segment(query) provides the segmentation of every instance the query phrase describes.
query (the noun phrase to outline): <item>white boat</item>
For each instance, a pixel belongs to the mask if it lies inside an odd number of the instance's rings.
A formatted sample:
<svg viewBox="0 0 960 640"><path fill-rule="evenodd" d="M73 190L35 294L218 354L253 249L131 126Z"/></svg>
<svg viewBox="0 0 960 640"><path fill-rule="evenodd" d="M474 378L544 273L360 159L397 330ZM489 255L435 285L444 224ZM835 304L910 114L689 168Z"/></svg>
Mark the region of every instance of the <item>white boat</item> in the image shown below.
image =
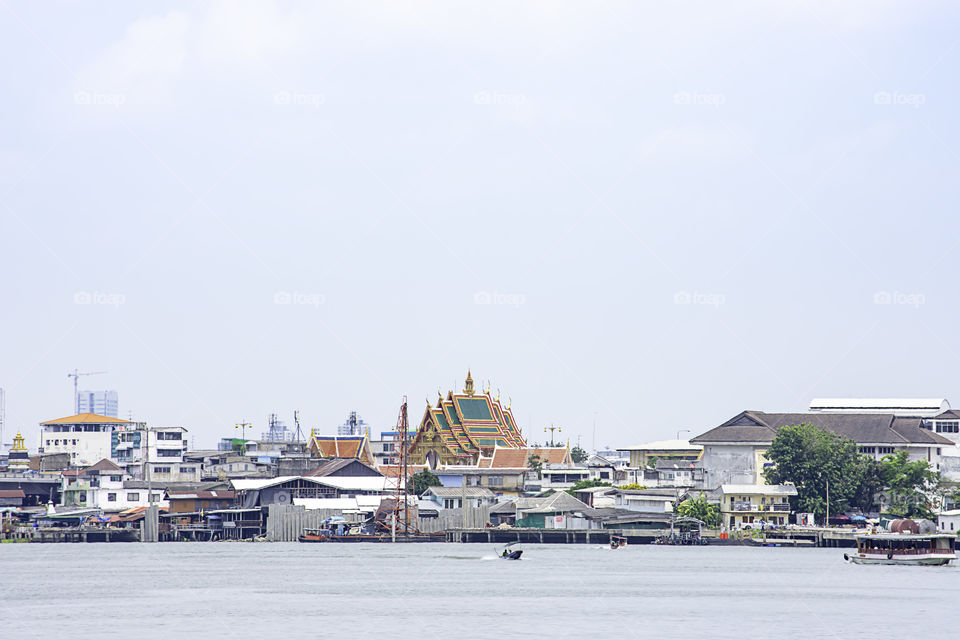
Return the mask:
<svg viewBox="0 0 960 640"><path fill-rule="evenodd" d="M857 564L912 565L945 565L956 558L956 536L949 534L870 534L857 536L857 552L853 554L844 554L844 559Z"/></svg>

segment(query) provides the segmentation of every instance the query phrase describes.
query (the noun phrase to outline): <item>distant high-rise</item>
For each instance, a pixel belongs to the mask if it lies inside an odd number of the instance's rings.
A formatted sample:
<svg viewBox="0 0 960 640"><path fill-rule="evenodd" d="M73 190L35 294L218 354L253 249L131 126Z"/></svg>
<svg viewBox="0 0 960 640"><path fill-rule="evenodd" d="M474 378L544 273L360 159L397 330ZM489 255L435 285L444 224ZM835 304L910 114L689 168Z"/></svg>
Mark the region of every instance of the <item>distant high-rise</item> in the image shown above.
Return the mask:
<svg viewBox="0 0 960 640"><path fill-rule="evenodd" d="M261 432L261 440L269 442L291 442L294 438L294 433L278 418L277 414L273 413L269 415L268 424L268 432Z"/></svg>
<svg viewBox="0 0 960 640"><path fill-rule="evenodd" d="M118 418L118 395L117 391L110 390L96 391L85 391L78 391L78 413L92 413L109 417Z"/></svg>
<svg viewBox="0 0 960 640"><path fill-rule="evenodd" d="M356 411L351 411L345 423L338 427L338 435L344 435L361 436L365 435L369 436L369 428L363 419L359 417Z"/></svg>

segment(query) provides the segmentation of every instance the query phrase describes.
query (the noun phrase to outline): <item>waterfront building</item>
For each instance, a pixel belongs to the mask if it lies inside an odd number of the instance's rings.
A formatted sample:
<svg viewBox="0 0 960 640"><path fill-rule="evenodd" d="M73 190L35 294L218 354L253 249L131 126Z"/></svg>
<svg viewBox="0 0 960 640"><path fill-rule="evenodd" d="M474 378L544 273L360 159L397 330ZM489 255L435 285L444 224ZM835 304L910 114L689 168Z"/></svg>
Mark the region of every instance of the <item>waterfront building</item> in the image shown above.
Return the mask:
<svg viewBox="0 0 960 640"><path fill-rule="evenodd" d="M6 467L8 472L19 473L29 470L30 466L30 459L23 435L18 431L14 439L13 444L8 453Z"/></svg>
<svg viewBox="0 0 960 640"><path fill-rule="evenodd" d="M654 467L656 460L698 460L704 448L697 444L692 444L689 440L676 439L649 442L637 445L620 448L617 451L629 454L629 466L635 468Z"/></svg>
<svg viewBox="0 0 960 640"><path fill-rule="evenodd" d="M78 392L78 414L91 413L114 418L118 418L118 393L114 390L105 390L93 391L85 390Z"/></svg>
<svg viewBox="0 0 960 640"><path fill-rule="evenodd" d="M239 478L231 480L231 484L238 493L238 501L247 508L260 507L276 504L284 505L297 504L299 499L350 498L362 495L386 495L395 491L395 482L380 475L344 476L330 476L288 476L261 479L251 478Z"/></svg>
<svg viewBox="0 0 960 640"><path fill-rule="evenodd" d="M472 374L468 371L463 393L449 391L446 397L439 396L435 406L428 402L416 433L408 450L409 461L415 464L427 464L432 468L442 465L477 465L479 457L491 457L496 448L524 448L526 444L509 404L505 407L487 391L480 393L475 392Z"/></svg>
<svg viewBox="0 0 960 640"><path fill-rule="evenodd" d="M147 483L135 481L125 469L108 459L104 458L95 464L82 469L63 472L61 491L63 505L97 508L107 512L118 512L137 507L149 506L150 500L147 490ZM163 488L158 485L152 487L153 503L165 508L167 504L163 496Z"/></svg>
<svg viewBox="0 0 960 640"><path fill-rule="evenodd" d="M188 442L186 437L187 429L179 426L127 429L115 434L112 458L127 470L132 478L156 480L162 482L199 482L201 477L201 470L198 464L185 461L184 456L187 450Z"/></svg>
<svg viewBox="0 0 960 640"><path fill-rule="evenodd" d="M943 478L955 482L960 480L960 411L950 409L924 421L924 428L938 434L952 442L953 446L942 448L941 454L940 469Z"/></svg>
<svg viewBox="0 0 960 640"><path fill-rule="evenodd" d="M375 465L375 460L370 445L370 441L366 435L354 436L328 435L318 435L312 429L307 445L307 451L315 458L354 458L371 466Z"/></svg>
<svg viewBox="0 0 960 640"><path fill-rule="evenodd" d="M120 434L139 426L137 422L91 413L83 413L40 423L40 440L39 453L67 453L70 457L71 465L77 467L89 466L104 458L115 458L117 445L120 441Z"/></svg>
<svg viewBox="0 0 960 640"><path fill-rule="evenodd" d="M674 504L678 502L686 495L686 491L676 488L650 488L646 489L617 489L615 496L615 508L644 513L673 513Z"/></svg>
<svg viewBox="0 0 960 640"><path fill-rule="evenodd" d="M199 489L167 489L166 494L170 514L181 513L195 513L212 510L227 509L233 506L235 502L236 494L232 489L203 490Z"/></svg>
<svg viewBox="0 0 960 640"><path fill-rule="evenodd" d="M512 496L516 497L524 494L525 484L525 477L529 470L525 467L513 468L500 467L496 468L484 468L462 465L452 465L432 470L444 487L459 487L463 486L484 488L490 491L496 496Z"/></svg>
<svg viewBox="0 0 960 640"><path fill-rule="evenodd" d="M586 504L564 491L558 491L547 497L540 497L520 498L516 500L516 527L522 527L556 529L578 529L601 528L602 524L589 518L596 512Z"/></svg>
<svg viewBox="0 0 960 640"><path fill-rule="evenodd" d="M878 459L901 450L907 451L910 460L923 460L929 462L934 470L939 470L942 449L953 445L952 441L923 427L923 417L902 417L889 413L769 413L758 411L744 411L720 425L692 439L690 443L703 446L703 452L696 469L702 469L702 476L695 476L695 487L712 491L724 484L745 485L764 484L763 469L772 465L765 455L778 430L785 426L809 423L856 442L860 452Z"/></svg>
<svg viewBox="0 0 960 640"><path fill-rule="evenodd" d="M489 489L477 486L461 487L455 487L435 486L428 489L421 497L425 500L433 501L440 507L444 509L461 509L465 497L468 507L480 507L492 504L496 501L495 495Z"/></svg>
<svg viewBox="0 0 960 640"><path fill-rule="evenodd" d="M938 529L942 532L955 534L960 533L960 509L954 509L943 511L938 515Z"/></svg>
<svg viewBox="0 0 960 640"><path fill-rule="evenodd" d="M788 497L797 495L797 488L792 485L740 484L722 484L713 497L719 504L723 526L731 530L741 528L760 528L764 526L788 524L788 518L791 510Z"/></svg>

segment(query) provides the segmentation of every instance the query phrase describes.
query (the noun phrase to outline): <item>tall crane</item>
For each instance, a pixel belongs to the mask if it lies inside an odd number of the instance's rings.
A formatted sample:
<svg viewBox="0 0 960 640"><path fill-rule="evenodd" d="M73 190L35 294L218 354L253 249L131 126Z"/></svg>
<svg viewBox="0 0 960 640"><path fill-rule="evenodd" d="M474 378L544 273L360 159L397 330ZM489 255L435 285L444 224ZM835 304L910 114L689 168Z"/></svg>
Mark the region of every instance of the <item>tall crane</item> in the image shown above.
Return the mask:
<svg viewBox="0 0 960 640"><path fill-rule="evenodd" d="M68 378L73 378L74 392L74 399L75 413L79 414L78 378L82 376L99 375L109 373L105 371L89 372L80 372L76 369L72 372L67 374Z"/></svg>

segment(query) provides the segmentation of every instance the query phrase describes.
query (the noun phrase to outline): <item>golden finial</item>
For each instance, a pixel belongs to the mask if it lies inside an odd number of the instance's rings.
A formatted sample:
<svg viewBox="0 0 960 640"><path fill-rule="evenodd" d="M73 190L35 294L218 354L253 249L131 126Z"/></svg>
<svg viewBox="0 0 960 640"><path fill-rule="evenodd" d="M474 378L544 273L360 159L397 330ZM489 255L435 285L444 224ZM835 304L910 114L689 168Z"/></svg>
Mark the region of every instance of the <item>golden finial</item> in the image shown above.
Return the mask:
<svg viewBox="0 0 960 640"><path fill-rule="evenodd" d="M464 393L467 395L472 396L474 395L474 383L470 369L468 369L468 374L465 383Z"/></svg>
<svg viewBox="0 0 960 640"><path fill-rule="evenodd" d="M499 404L500 401L501 391L499 387L498 389L498 393L496 399L496 400Z"/></svg>
<svg viewBox="0 0 960 640"><path fill-rule="evenodd" d="M512 405L512 398L508 396L508 402L507 409L510 410Z"/></svg>

